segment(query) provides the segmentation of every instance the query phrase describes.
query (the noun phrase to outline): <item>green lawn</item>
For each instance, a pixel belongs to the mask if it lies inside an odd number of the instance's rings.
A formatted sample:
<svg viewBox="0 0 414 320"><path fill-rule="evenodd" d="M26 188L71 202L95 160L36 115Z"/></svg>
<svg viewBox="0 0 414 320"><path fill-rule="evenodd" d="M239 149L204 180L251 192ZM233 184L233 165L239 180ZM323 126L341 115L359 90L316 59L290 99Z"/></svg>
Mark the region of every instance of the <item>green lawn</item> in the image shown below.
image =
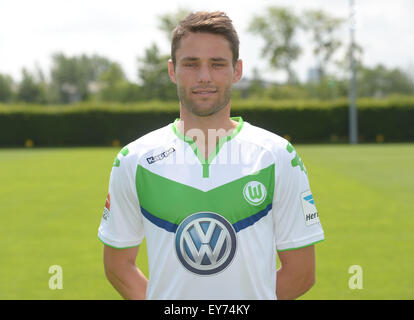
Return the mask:
<svg viewBox="0 0 414 320"><path fill-rule="evenodd" d="M102 263L102 244L96 237L107 192L109 176L113 160L120 149L108 148L26 149L0 150L0 299L120 299L118 295L105 278ZM317 261L317 281L314 287L303 299L414 299L414 144L391 145L331 146L295 146L307 168L314 197L325 232L326 241L316 245ZM50 290L48 284L51 275L48 271L51 265L60 265L63 270L63 290ZM360 265L363 271L363 289L349 289L348 281L351 276L348 272L350 265ZM143 245L138 256L138 264L148 276L146 249Z"/></svg>

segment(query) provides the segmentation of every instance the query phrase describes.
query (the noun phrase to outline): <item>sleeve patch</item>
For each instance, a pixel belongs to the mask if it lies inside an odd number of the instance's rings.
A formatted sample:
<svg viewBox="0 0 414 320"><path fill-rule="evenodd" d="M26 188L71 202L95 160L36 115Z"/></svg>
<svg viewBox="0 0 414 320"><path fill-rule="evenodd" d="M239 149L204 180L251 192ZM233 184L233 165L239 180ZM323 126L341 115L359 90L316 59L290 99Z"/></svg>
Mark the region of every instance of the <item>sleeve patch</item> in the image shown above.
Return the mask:
<svg viewBox="0 0 414 320"><path fill-rule="evenodd" d="M310 190L303 192L301 195L302 206L306 225L309 226L316 223L319 223L319 219L318 214L312 194Z"/></svg>

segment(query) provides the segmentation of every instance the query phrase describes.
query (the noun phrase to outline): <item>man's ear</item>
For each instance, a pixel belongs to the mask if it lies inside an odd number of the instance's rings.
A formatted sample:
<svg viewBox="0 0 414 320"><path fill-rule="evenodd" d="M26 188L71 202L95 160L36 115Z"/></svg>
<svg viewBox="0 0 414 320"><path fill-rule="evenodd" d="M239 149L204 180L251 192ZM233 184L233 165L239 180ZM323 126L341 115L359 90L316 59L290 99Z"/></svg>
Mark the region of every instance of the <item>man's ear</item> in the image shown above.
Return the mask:
<svg viewBox="0 0 414 320"><path fill-rule="evenodd" d="M240 58L236 63L234 67L233 84L237 83L241 78L242 77L243 67L242 61Z"/></svg>
<svg viewBox="0 0 414 320"><path fill-rule="evenodd" d="M169 76L172 82L175 83L176 83L176 78L175 74L174 65L171 58L170 60L169 58L168 65L168 70Z"/></svg>

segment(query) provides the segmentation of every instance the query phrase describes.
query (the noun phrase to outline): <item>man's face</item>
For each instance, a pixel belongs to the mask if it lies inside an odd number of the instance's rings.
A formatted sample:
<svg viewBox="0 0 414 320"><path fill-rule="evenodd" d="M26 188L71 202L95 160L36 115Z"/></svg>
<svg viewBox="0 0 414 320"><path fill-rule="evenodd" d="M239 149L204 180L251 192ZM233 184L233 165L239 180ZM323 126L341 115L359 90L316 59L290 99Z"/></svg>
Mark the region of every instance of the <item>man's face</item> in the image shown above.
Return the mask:
<svg viewBox="0 0 414 320"><path fill-rule="evenodd" d="M181 39L179 47L176 52L176 63L175 68L170 59L169 64L169 74L171 79L177 86L178 95L182 106L190 112L198 116L209 116L219 111L228 105L230 101L232 89L232 84L237 82L241 78L242 72L242 63L240 59L233 68L232 61L232 53L229 42L222 36L208 33L190 33Z"/></svg>

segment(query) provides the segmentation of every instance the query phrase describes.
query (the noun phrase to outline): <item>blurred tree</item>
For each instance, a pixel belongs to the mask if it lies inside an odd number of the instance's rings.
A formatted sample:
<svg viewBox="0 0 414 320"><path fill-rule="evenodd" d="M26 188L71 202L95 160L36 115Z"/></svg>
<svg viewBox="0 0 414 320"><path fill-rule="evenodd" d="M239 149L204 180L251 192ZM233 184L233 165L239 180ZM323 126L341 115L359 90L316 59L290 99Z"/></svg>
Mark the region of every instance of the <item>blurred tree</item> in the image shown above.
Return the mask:
<svg viewBox="0 0 414 320"><path fill-rule="evenodd" d="M13 79L9 76L0 74L0 102L9 102L12 100L14 92L13 91Z"/></svg>
<svg viewBox="0 0 414 320"><path fill-rule="evenodd" d="M305 86L308 92L309 98L321 99L323 100L340 98L341 97L346 97L348 94L349 85L349 81L339 78L335 75L326 74L320 81L316 82L309 81Z"/></svg>
<svg viewBox="0 0 414 320"><path fill-rule="evenodd" d="M172 13L168 13L158 16L159 21L158 25L158 29L161 31L165 33L169 42L170 43L172 39L172 32L179 22L180 21L186 17L187 15L191 13L191 10L190 10L186 8L178 8L178 10L177 11Z"/></svg>
<svg viewBox="0 0 414 320"><path fill-rule="evenodd" d="M249 26L248 31L254 34L257 34L263 38L265 44L262 50L262 57L270 57L270 65L276 70L284 70L287 75L287 80L290 85L298 82L297 77L292 67L293 62L298 58L301 52L301 48L295 41L295 36L297 31L300 26L300 19L290 9L281 7L269 7L264 15L260 16L254 16Z"/></svg>
<svg viewBox="0 0 414 320"><path fill-rule="evenodd" d="M299 84L293 84L295 85L287 84L274 84L266 88L264 92L263 97L264 98L275 100L282 99L304 99L309 98L307 90L303 86Z"/></svg>
<svg viewBox="0 0 414 320"><path fill-rule="evenodd" d="M406 72L407 74L414 83L414 63L412 62L410 62L407 66L406 68Z"/></svg>
<svg viewBox="0 0 414 320"><path fill-rule="evenodd" d="M250 98L263 98L263 97L265 90L265 84L262 78L261 78L259 70L256 68L254 68L252 78L250 82L249 86L247 90L247 96Z"/></svg>
<svg viewBox="0 0 414 320"><path fill-rule="evenodd" d="M345 79L349 79L350 77L351 65L351 57L350 50L351 52L350 44L348 44L345 48L343 55L340 59L335 60L334 63L335 64L337 68L337 72L336 72L339 78ZM354 43L354 53L355 65L357 70L363 68L363 48L358 43Z"/></svg>
<svg viewBox="0 0 414 320"><path fill-rule="evenodd" d="M46 84L43 77L43 74L38 75L38 77L30 73L27 69L23 68L22 71L22 79L18 86L17 93L17 100L21 102L31 103L35 103L44 104L48 102L47 95L47 91Z"/></svg>
<svg viewBox="0 0 414 320"><path fill-rule="evenodd" d="M99 87L98 99L102 101L121 102L131 102L141 100L143 99L141 87L136 84L129 82L120 64L116 63L111 63L108 69L101 74L98 79L98 89Z"/></svg>
<svg viewBox="0 0 414 320"><path fill-rule="evenodd" d="M317 62L316 63L319 76L319 80L322 84L327 68L331 62L334 54L339 49L342 44L335 34L345 21L344 19L331 17L330 15L321 10L305 10L302 22L303 29L311 33L313 42L313 52Z"/></svg>
<svg viewBox="0 0 414 320"><path fill-rule="evenodd" d="M334 79L335 84L335 88L334 97L348 97L349 95L351 74L351 48L349 44L343 46L343 56L333 62L336 67L336 73L328 75L328 78ZM355 67L357 72L357 80L359 71L363 69L363 48L357 43L355 43L353 53L355 63ZM322 95L326 96L327 91L322 88L316 88L316 91L323 92ZM326 83L327 79L321 81ZM327 86L322 83L321 86ZM311 87L313 85L309 84ZM359 83L356 84L359 86Z"/></svg>
<svg viewBox="0 0 414 320"><path fill-rule="evenodd" d="M144 99L177 100L177 92L176 85L170 80L168 72L168 61L170 56L161 54L157 45L154 42L151 47L145 50L145 53L143 57L138 58L138 62L139 66L138 71L138 76L142 84L142 90Z"/></svg>
<svg viewBox="0 0 414 320"><path fill-rule="evenodd" d="M393 94L403 94L405 95L414 94L414 83L408 74L398 68L388 69L380 64L372 68L363 67L358 70L358 96L365 96L384 97Z"/></svg>
<svg viewBox="0 0 414 320"><path fill-rule="evenodd" d="M67 57L62 53L57 53L52 56L51 84L54 102L66 103L75 102L81 100L86 100L90 97L91 93L95 93L99 89L96 85L101 74L110 68L112 62L106 58L100 56L94 55L90 57L86 55Z"/></svg>
<svg viewBox="0 0 414 320"><path fill-rule="evenodd" d="M110 87L116 85L117 83L127 81L127 79L123 70L120 64L118 63L110 63L110 64L107 69L102 72L98 77L98 81L103 85Z"/></svg>

